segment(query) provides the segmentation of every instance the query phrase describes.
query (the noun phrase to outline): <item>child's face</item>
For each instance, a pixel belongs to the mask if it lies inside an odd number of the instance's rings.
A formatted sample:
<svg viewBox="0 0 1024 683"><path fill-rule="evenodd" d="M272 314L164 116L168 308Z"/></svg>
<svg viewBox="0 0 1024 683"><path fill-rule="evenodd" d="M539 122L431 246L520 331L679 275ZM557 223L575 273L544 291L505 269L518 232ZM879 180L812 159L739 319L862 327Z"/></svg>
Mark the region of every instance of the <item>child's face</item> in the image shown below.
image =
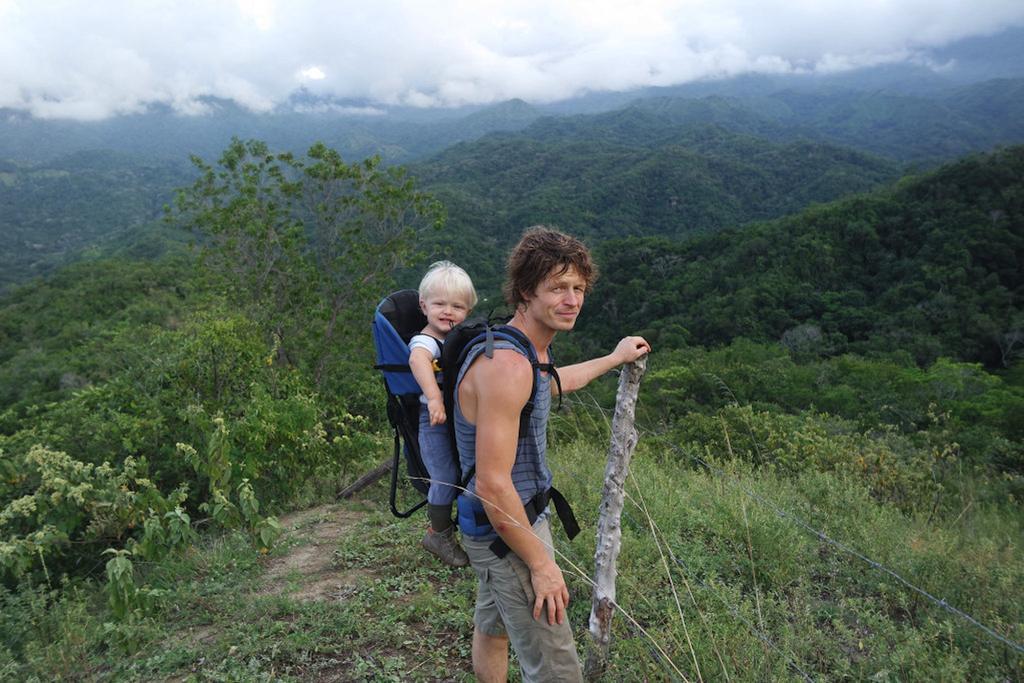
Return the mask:
<svg viewBox="0 0 1024 683"><path fill-rule="evenodd" d="M452 328L463 321L469 313L469 306L467 301L462 297L449 292L436 292L429 295L424 299L420 299L420 306L428 321L428 332L438 338L443 339Z"/></svg>

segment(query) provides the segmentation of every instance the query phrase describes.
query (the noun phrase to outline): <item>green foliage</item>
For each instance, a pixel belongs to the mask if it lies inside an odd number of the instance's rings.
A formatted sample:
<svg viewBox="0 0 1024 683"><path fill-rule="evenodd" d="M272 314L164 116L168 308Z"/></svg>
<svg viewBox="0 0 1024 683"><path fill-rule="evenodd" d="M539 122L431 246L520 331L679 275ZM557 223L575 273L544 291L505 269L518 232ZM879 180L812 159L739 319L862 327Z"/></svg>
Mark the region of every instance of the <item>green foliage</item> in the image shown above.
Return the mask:
<svg viewBox="0 0 1024 683"><path fill-rule="evenodd" d="M210 515L218 524L247 527L260 547L268 547L277 535L276 520L260 510L260 502L272 508L288 502L310 487L337 480L343 470L365 460L365 453L380 446L364 417L347 412L343 400L325 403L296 370L267 363L274 351L262 343L258 329L238 316L197 314L183 321L177 330L154 331L146 341L145 362L126 368L105 383L79 390L64 400L46 406L21 421L19 430L0 438L0 473L0 510L12 516L4 528L11 531L4 564L18 573L39 568L39 560L53 552L67 564L77 557L136 537L143 557L153 559L190 542L189 520L176 504ZM135 330L111 341L114 346L139 340ZM26 496L31 496L35 509L25 517ZM160 491L178 490L168 499ZM199 455L189 444L202 444Z"/></svg>
<svg viewBox="0 0 1024 683"><path fill-rule="evenodd" d="M925 515L907 514L877 500L859 477L840 472L823 473L811 465L790 474L731 458L722 440L694 452L716 469L694 468L689 447L671 447L679 441L642 432L627 484L616 600L624 612L640 623L687 677L696 678L694 658L705 679L721 675L734 680L788 680L798 677L796 666L817 680L899 677L907 680L1016 678L1021 662L972 625L948 613L893 578L800 527L793 516L893 570L1020 643L1021 605L1003 598L1021 590L1020 547L1005 541L1021 533L1021 515L980 505L943 517L939 525ZM553 454L556 481L581 515L584 528L594 528L603 481L603 459L594 457L597 444L582 440ZM652 669L651 641L618 612L613 619L612 676L624 680L671 676L668 667ZM577 642L585 648L590 585L571 577L570 621L577 627ZM569 556L561 564L588 567L594 543L583 534L568 545L556 536L556 546ZM804 452L826 460L835 444L803 442Z"/></svg>
<svg viewBox="0 0 1024 683"><path fill-rule="evenodd" d="M580 330L605 346L625 330L645 332L659 348L687 343L716 347L740 336L761 341L783 341L797 356L807 358L853 351L858 353L904 351L920 364L930 364L941 356L1005 367L1019 351L1022 277L1024 266L1024 148L1018 147L964 160L925 177L906 179L893 191L814 208L793 217L680 242L649 238L607 242L598 249L604 275L586 306L603 314L581 317Z"/></svg>
<svg viewBox="0 0 1024 683"><path fill-rule="evenodd" d="M105 548L115 555L106 565L113 621L105 638L119 647L131 647L133 624L139 624L155 595L144 585L135 586L132 558L161 562L195 544L197 522L246 530L256 547L265 553L283 532L274 512L314 491L332 491L344 471L364 463L380 444L367 415L378 415L379 392L368 391L372 353L363 319L368 305L412 253L416 230L442 217L435 202L415 190L399 169L383 170L376 159L349 165L324 145L315 145L305 159L270 154L262 144L235 142L215 170L199 161L201 179L180 197L176 216L200 234L206 270L192 276L193 263L180 258L142 265L115 261L76 265L50 283L37 283L17 290L0 311L0 374L18 380L0 400L0 572L6 580L40 580L85 571ZM25 372L25 358L41 361Z"/></svg>
<svg viewBox="0 0 1024 683"><path fill-rule="evenodd" d="M148 465L145 459L128 458L117 467L107 462L97 465L78 461L64 453L37 446L26 453L11 459L19 476L0 485L0 526L4 539L0 544L0 567L6 574L20 576L33 569L49 574L47 567L65 569L67 562L116 542L124 543L149 515L169 513L188 496L184 486L165 496L147 476ZM176 539L172 534L168 539L172 548ZM0 457L12 457L0 452Z"/></svg>
<svg viewBox="0 0 1024 683"><path fill-rule="evenodd" d="M144 161L106 152L93 151L73 154L43 164L16 166L0 173L0 206L2 210L0 237L0 291L14 284L52 272L56 267L72 261L86 248L112 247L114 242L144 225L159 220L163 206L172 196L174 187L188 180L189 173L179 163Z"/></svg>
<svg viewBox="0 0 1024 683"><path fill-rule="evenodd" d="M186 259L174 257L155 262L133 262L116 259L79 263L69 266L48 279L15 289L0 300L0 432L9 433L26 413L54 401L61 400L76 391L105 381L138 359L151 327L174 326L189 305L195 306L193 276L194 265Z"/></svg>
<svg viewBox="0 0 1024 683"><path fill-rule="evenodd" d="M127 550L115 550L111 549L105 552L113 555L106 565L107 589L111 609L115 617L119 619L124 619L135 605L137 592L133 572L133 566Z"/></svg>
<svg viewBox="0 0 1024 683"><path fill-rule="evenodd" d="M811 470L843 473L866 483L876 496L905 510L929 513L954 508L970 498L981 498L998 505L1020 498L1024 489L1018 416L1024 399L1022 389L984 371L977 365L941 360L925 370L893 360L847 356L796 363L783 347L740 341L713 351L696 348L654 355L644 387L659 400L639 408L643 420L666 424L678 441L698 450L709 449L792 474Z"/></svg>
<svg viewBox="0 0 1024 683"><path fill-rule="evenodd" d="M428 226L439 227L444 215L438 203L417 190L401 168L383 168L376 157L348 165L337 152L319 143L310 148L304 159L288 153L273 154L263 142L234 140L215 167L193 157L201 176L192 187L179 193L171 221L195 231L202 238L204 264L275 345L275 361L309 372L319 386L331 365L337 362L346 343L358 338L352 329L391 282L392 272L412 257L416 232Z"/></svg>
<svg viewBox="0 0 1024 683"><path fill-rule="evenodd" d="M1022 386L1010 384L976 364L941 359L922 369L899 357L845 355L798 362L780 345L756 343L740 339L727 346L709 350L693 347L654 355L648 381L660 400L656 414L662 418L680 418L692 410L703 410L737 403L778 408L792 412L811 409L856 421L863 429L892 428L906 434L926 430L936 422L936 412L944 412L958 430L985 429L1016 441L1021 436L1017 417L1021 414Z"/></svg>
<svg viewBox="0 0 1024 683"><path fill-rule="evenodd" d="M281 532L281 528L275 516L263 517L259 515L260 504L248 477L243 477L237 483L232 480L237 478L236 470L247 471L245 465L236 469L231 461L232 443L223 418L213 418L214 430L210 437L205 457L201 457L195 449L187 444L177 443L178 451L188 460L199 474L205 476L209 483L209 493L207 501L198 506L200 510L210 515L213 520L226 527L237 527L244 524L250 531L254 540L266 551ZM278 466L289 472L288 463L277 462ZM186 522L183 528L192 529Z"/></svg>
<svg viewBox="0 0 1024 683"><path fill-rule="evenodd" d="M96 601L93 592L87 587L75 584L63 584L54 587L24 583L10 589L0 583L0 678L8 680L70 680L81 676L87 666L90 655L103 648L102 625L94 614L93 605Z"/></svg>

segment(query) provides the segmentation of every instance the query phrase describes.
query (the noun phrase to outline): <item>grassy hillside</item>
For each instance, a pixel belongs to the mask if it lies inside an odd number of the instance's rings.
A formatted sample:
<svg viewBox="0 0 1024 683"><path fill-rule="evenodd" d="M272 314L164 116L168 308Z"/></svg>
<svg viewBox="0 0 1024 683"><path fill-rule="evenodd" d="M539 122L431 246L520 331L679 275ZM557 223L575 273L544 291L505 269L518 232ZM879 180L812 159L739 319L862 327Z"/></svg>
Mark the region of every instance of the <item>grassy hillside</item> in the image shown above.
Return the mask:
<svg viewBox="0 0 1024 683"><path fill-rule="evenodd" d="M687 453L710 459L705 450L674 449L644 430L629 482L620 559L609 678L616 680L869 680L1012 680L1024 674L1020 658L968 622L950 614L885 573L800 527L799 521L873 560L1020 642L1024 627L1019 601L1004 599L1024 589L1020 548L1006 541L1024 532L1022 525L979 504L940 522L877 503L855 476L807 471L791 477L752 467L717 450L711 468L695 468ZM242 535L207 536L186 552L140 570L150 595L145 609L133 621L104 623L103 596L94 586L80 585L58 598L45 588L0 593L0 629L9 659L0 650L0 675L81 680L147 680L192 677L198 680L473 681L469 660L473 580L469 571L444 568L417 546L423 522L394 520L384 509L385 490L376 487L356 502L320 506L284 517L285 537L267 556L257 554ZM571 543L555 531L571 594L569 617L584 658L590 647L586 627L590 606L593 539L606 444L596 437L561 442L552 455L556 478L574 504L585 531ZM556 423L562 433L580 428ZM520 680L513 660L512 680Z"/></svg>

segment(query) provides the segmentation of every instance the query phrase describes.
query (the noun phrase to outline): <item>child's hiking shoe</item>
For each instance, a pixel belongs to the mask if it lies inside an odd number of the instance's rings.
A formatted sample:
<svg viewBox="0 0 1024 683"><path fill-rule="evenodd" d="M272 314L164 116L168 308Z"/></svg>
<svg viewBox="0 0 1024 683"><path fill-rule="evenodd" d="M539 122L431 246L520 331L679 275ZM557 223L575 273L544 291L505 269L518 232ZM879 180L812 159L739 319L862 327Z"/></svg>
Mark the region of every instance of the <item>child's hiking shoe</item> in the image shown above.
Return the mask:
<svg viewBox="0 0 1024 683"><path fill-rule="evenodd" d="M422 541L422 545L426 550L435 555L444 563L454 567L464 567L469 565L469 558L455 538L454 531L454 525L444 532L436 532L429 527Z"/></svg>

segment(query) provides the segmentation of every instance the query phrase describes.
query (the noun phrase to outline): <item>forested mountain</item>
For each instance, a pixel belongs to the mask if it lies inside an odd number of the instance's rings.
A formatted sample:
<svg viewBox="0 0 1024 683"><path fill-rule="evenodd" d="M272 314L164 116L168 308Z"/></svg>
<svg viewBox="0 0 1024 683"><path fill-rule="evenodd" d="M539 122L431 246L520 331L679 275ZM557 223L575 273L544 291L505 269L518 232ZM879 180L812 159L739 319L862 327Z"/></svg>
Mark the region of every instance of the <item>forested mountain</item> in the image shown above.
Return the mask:
<svg viewBox="0 0 1024 683"><path fill-rule="evenodd" d="M883 92L846 92L824 97L809 93L783 92L769 99L785 106L768 109L780 123L808 127L817 137L902 160L928 162L952 159L973 151L984 151L998 144L1018 144L1024 142L1024 79L1004 79L956 88L931 98L901 96Z"/></svg>
<svg viewBox="0 0 1024 683"><path fill-rule="evenodd" d="M741 96L710 95L699 98L672 96L651 97L636 100L619 110L593 115L540 119L522 133L537 140L602 138L626 144L657 145L693 125L714 124L732 132L747 134L778 142L805 139L843 145L906 162L933 163L954 158L973 151L984 151L997 144L1024 143L1024 79L1003 79L949 89L930 96L847 89L810 91L791 89Z"/></svg>
<svg viewBox="0 0 1024 683"><path fill-rule="evenodd" d="M159 107L142 114L127 115L99 121L39 120L18 112L0 109L0 159L8 158L27 163L43 163L72 151L107 149L134 156L179 161L192 154L210 158L220 153L233 137L265 140L277 149L303 150L319 140L340 151L346 158L357 159L377 155L390 162L400 163L437 152L460 141L475 139L488 132L520 130L542 114L536 108L518 99L490 106L437 111L381 108L363 102L336 102L297 97L270 113L253 113L229 101L211 99L205 102L208 111L199 115L183 115Z"/></svg>
<svg viewBox="0 0 1024 683"><path fill-rule="evenodd" d="M633 110L596 117L586 136L572 135L565 139L557 133L547 132L539 139L532 135L493 135L479 141L455 146L426 163L410 167L411 172L448 207L450 228L438 237L439 249L458 253L486 284L494 284L502 253L526 226L539 223L552 224L596 242L624 236L660 236L675 238L788 214L811 204L875 188L899 176L897 164L847 149L811 142L774 143L708 126L667 129L657 128L660 137L648 137L640 144L625 144L616 131L643 130L644 113Z"/></svg>
<svg viewBox="0 0 1024 683"><path fill-rule="evenodd" d="M545 221L598 240L626 236L679 236L781 216L820 202L871 189L896 178L908 164L922 169L973 152L1024 142L1024 81L1008 58L1024 31L1011 31L993 40L997 80L970 82L984 71L984 49L966 44L943 57L972 65L961 77L953 60L941 74L922 67L882 67L826 77L750 76L619 94L593 94L555 105L532 105L517 99L492 106L439 111L381 107L363 101L326 101L301 92L273 113L254 114L229 101L208 100L203 115L186 116L158 107L146 113L92 122L37 120L15 111L0 111L0 288L46 271L113 233L138 243L138 229L155 219L173 191L192 176L185 163L190 152L214 160L233 137L266 139L274 149L301 151L319 139L351 161L378 154L389 164L418 160L413 173L448 205L451 230L435 235L426 248L436 254L457 249L486 285L496 283L500 269L498 253L523 226ZM133 253L159 253L161 248L147 235Z"/></svg>
<svg viewBox="0 0 1024 683"><path fill-rule="evenodd" d="M498 251L525 225L546 221L597 239L633 235L682 235L783 215L810 204L869 189L896 178L900 168L892 162L834 146L799 141L773 143L711 125L669 126L640 110L633 108L573 122L568 133L549 122L530 135L494 134L476 142L457 145L412 170L423 186L435 192L448 206L450 229L436 236L437 250L452 244L471 242L469 259L484 280L497 280ZM178 162L142 161L112 152L82 152L39 165L7 164L0 187L0 260L5 266L0 286L39 274L90 244L116 234L126 236L159 217L174 188L185 184L194 172ZM521 102L469 116L479 132L504 122L532 120L533 110Z"/></svg>
<svg viewBox="0 0 1024 683"><path fill-rule="evenodd" d="M329 143L340 140L347 159L378 151L396 160L443 147L452 141L482 139L455 145L413 168L421 183L439 194L449 208L452 230L434 240L437 251L452 248L454 235L470 235L469 261L477 266L485 282L496 278L494 256L523 225L547 221L598 239L631 235L681 235L775 217L893 180L900 172L899 162L929 162L1024 139L1024 80L1005 80L965 86L938 97L914 97L889 93L789 91L754 97L654 98L638 100L623 109L590 115L542 118L540 110L518 100L456 118L421 115L412 123L337 116L304 103L310 111L255 119L227 105L223 116L184 118L168 113L104 123L41 122L10 117L2 125L42 133L45 128L90 130L95 144L132 147L133 141L167 147L161 153L172 154L180 133L189 139L174 162L146 161L111 152L84 152L39 164L5 162L0 189L0 261L4 266L0 286L39 273L109 232L126 232L157 216L173 189L190 176L181 167L186 149L217 148L206 156L213 158L232 129L242 137L266 132L294 145L322 132ZM35 152L69 142L60 136L40 135ZM890 162L853 149L890 157ZM157 135L154 122L169 129Z"/></svg>
<svg viewBox="0 0 1024 683"><path fill-rule="evenodd" d="M138 245L145 226L161 217L164 205L171 200L174 189L186 183L192 174L184 163L177 162L145 161L106 151L76 153L45 163L30 166L0 161L0 291L12 283L45 273L79 255L87 247L137 244L136 255L159 253L163 249L158 238L147 245Z"/></svg>
<svg viewBox="0 0 1024 683"><path fill-rule="evenodd" d="M993 367L1005 367L1024 344L1024 150L1020 146L955 162L923 177L907 178L890 189L810 209L783 219L676 241L662 238L629 239L603 243L599 250L605 276L588 305L601 312L581 322L586 337L598 336L605 344L621 330L645 330L661 347L685 344L718 345L739 337L782 343L803 354L901 351L917 363L928 364L941 355L981 362Z"/></svg>
<svg viewBox="0 0 1024 683"><path fill-rule="evenodd" d="M256 117L227 102L210 103L220 114L186 118L167 111L94 123L38 121L12 114L0 123L10 135L0 136L9 155L47 156L86 140L96 148L142 149L157 155L145 162L125 153L85 151L39 163L5 161L0 176L0 287L43 272L109 233L127 234L157 217L174 189L191 177L183 162L189 150L214 159L230 135L276 139L287 149L300 149L318 136L353 160L376 152L393 161L420 156L466 139L412 168L422 184L438 194L449 208L451 230L436 236L430 248L439 253L469 241L466 257L485 283L497 281L496 255L522 226L545 221L599 240L625 236L677 236L781 216L809 205L874 188L897 177L903 163L931 164L967 153L1024 140L1024 79L967 84L926 96L877 91L793 89L745 96L655 97L637 100L623 108L590 115L542 116L544 110L517 100L467 113L406 112L401 116L344 114L314 100L296 100L294 111ZM151 243L140 251L159 251Z"/></svg>

